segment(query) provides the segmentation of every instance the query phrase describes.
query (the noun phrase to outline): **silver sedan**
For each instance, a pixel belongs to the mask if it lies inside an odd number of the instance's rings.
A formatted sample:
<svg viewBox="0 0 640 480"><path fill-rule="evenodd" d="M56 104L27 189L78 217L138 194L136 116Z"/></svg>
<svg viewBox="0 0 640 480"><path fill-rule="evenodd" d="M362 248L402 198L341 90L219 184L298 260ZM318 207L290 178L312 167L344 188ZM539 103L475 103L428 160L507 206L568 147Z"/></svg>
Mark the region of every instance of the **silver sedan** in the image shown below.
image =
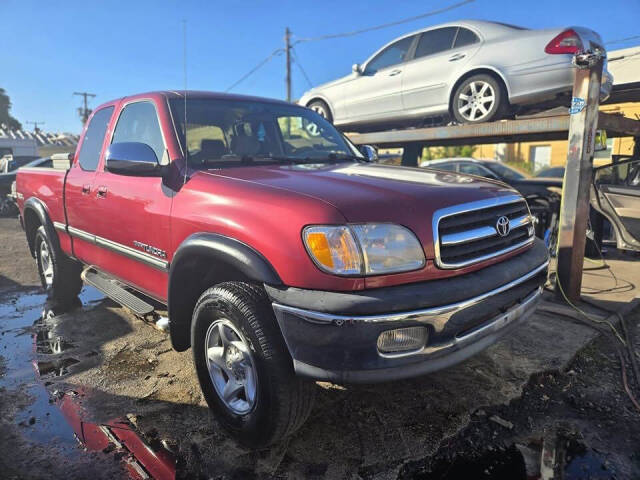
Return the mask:
<svg viewBox="0 0 640 480"><path fill-rule="evenodd" d="M458 123L477 123L498 119L510 112L512 106L532 104L554 99L570 92L573 84L572 60L576 52L599 49L604 52L603 42L597 32L581 27L534 30L493 22L479 21L463 21L440 25L409 34L394 40L380 49L361 65L354 64L352 74L317 87L305 93L298 103L314 110L338 126L355 130L378 124L406 123L431 117L453 117ZM613 79L604 68L603 89L607 95Z"/></svg>

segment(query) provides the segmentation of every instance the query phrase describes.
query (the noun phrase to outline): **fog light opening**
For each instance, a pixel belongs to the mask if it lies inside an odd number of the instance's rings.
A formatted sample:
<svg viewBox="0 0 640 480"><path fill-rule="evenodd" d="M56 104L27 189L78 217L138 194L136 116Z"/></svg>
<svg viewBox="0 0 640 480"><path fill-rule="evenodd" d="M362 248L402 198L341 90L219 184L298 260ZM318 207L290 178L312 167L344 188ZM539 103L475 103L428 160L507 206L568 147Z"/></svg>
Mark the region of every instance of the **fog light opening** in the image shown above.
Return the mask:
<svg viewBox="0 0 640 480"><path fill-rule="evenodd" d="M428 331L426 327L419 326L396 329L385 331L380 334L377 341L378 350L382 353L397 353L420 350L426 345L428 338Z"/></svg>

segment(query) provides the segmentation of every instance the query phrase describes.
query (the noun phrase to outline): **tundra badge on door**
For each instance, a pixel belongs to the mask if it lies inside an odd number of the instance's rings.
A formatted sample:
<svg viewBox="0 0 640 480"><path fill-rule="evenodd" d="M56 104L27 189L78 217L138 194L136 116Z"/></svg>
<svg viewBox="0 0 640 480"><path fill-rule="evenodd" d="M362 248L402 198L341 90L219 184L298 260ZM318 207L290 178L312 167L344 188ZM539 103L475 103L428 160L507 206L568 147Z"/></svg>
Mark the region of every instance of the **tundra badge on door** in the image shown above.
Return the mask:
<svg viewBox="0 0 640 480"><path fill-rule="evenodd" d="M166 258L167 256L165 251L149 245L135 240L133 242L134 246L141 249L150 254L155 255L162 258Z"/></svg>

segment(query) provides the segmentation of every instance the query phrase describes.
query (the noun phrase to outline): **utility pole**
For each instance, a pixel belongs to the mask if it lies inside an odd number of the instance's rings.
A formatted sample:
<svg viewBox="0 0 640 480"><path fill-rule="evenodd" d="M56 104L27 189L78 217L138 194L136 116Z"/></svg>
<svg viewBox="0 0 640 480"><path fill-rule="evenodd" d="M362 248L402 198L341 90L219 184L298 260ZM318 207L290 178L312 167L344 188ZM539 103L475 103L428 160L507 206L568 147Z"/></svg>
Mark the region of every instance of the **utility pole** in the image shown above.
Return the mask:
<svg viewBox="0 0 640 480"><path fill-rule="evenodd" d="M559 298L567 297L570 302L578 302L580 298L587 225L589 214L589 197L593 166L594 146L597 124L601 78L603 70L604 53L600 51L577 54L574 59L575 75L568 136L569 144L567 163L564 176L559 225L557 260L557 274L556 291Z"/></svg>
<svg viewBox="0 0 640 480"><path fill-rule="evenodd" d="M96 96L96 94L85 92L74 92L73 95L76 96L83 96L83 107L78 108L78 112L81 118L84 126L88 118L91 113L91 111L88 107L88 97L92 97L92 98Z"/></svg>
<svg viewBox="0 0 640 480"><path fill-rule="evenodd" d="M45 124L45 122L41 121L28 121L25 123L34 125L34 133L39 134L40 132L40 130L38 126L41 125Z"/></svg>
<svg viewBox="0 0 640 480"><path fill-rule="evenodd" d="M286 98L287 102L291 102L291 48L291 43L290 41L291 33L288 26L285 31L285 42L286 64Z"/></svg>

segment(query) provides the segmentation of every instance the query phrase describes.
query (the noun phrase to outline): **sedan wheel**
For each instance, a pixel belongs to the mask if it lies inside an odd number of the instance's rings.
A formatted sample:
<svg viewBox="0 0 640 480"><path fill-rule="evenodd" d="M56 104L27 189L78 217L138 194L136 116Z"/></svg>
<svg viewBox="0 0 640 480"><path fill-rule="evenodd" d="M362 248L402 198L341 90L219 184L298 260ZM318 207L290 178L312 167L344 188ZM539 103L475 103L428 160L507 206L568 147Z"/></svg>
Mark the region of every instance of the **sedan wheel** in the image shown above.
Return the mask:
<svg viewBox="0 0 640 480"><path fill-rule="evenodd" d="M493 109L496 101L495 91L489 83L481 81L475 81L468 84L466 88L458 95L457 107L460 115L469 121L480 121L485 119Z"/></svg>
<svg viewBox="0 0 640 480"><path fill-rule="evenodd" d="M464 80L457 88L452 97L452 113L458 123L474 123L485 122L500 119L506 114L509 108L507 95L503 86L498 80L491 76L486 74L478 74L470 77Z"/></svg>
<svg viewBox="0 0 640 480"><path fill-rule="evenodd" d="M312 110L317 113L325 119L330 122L334 121L333 120L331 112L327 104L320 100L316 100L308 104L308 108Z"/></svg>
<svg viewBox="0 0 640 480"><path fill-rule="evenodd" d="M227 408L236 414L243 415L251 411L255 405L257 388L257 375L254 362L248 345L244 337L228 319L220 319L215 321L210 325L206 335L206 361L211 380L218 395Z"/></svg>

